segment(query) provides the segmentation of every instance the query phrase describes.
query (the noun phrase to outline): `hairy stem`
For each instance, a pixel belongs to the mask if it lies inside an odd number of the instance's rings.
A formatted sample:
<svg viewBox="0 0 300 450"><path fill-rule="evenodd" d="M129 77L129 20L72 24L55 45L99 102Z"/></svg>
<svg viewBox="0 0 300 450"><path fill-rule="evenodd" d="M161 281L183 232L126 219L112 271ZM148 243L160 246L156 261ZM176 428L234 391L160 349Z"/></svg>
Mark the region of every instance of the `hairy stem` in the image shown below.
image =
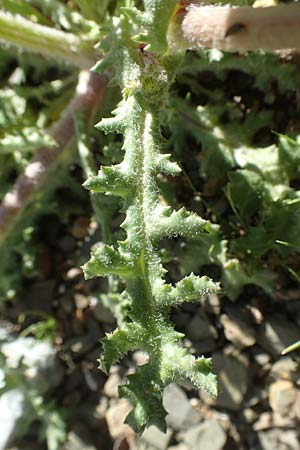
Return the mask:
<svg viewBox="0 0 300 450"><path fill-rule="evenodd" d="M90 67L94 64L96 56L93 46L94 42L85 41L73 34L61 31L57 29L34 23L26 19L21 16L13 15L7 12L0 11L0 42L12 45L31 52L40 54L48 58L60 59L82 69L86 69Z"/></svg>
<svg viewBox="0 0 300 450"><path fill-rule="evenodd" d="M210 360L203 358L195 358L179 345L182 335L175 330L169 321L170 307L179 305L186 301L196 301L202 296L219 290L219 286L207 278L191 274L174 285L167 284L164 278L166 271L163 267L157 246L162 239L175 236L194 237L215 231L213 225L182 208L178 211L161 204L157 179L159 172L173 177L180 172L179 167L170 160L170 155L161 153L164 140L161 135L161 112L167 105L169 88L182 57L157 56L133 42L131 24L126 17L121 17L120 21L115 23L115 32L108 42L111 53L107 57L113 64L117 55L117 77L124 97L111 118L104 119L96 126L106 133L123 133L125 157L121 163L109 167L104 166L99 170L98 175L89 177L85 185L91 192L119 196L124 200L122 210L127 216L121 226L126 232L126 239L118 242L118 246L100 244L93 249L91 258L83 267L86 278L107 275L119 275L126 284L126 290L120 295L120 304L125 299L127 307L125 319L114 332L103 339L103 353L100 366L106 372L128 352L140 349L148 353L149 362L138 369L136 373L128 377L128 383L119 387L120 395L132 401L133 409L126 421L139 433L147 426L155 425L165 431L166 425L162 397L165 386L172 382L181 382L187 379L216 396L217 389L215 376L211 373ZM145 3L147 11L157 12L151 23L155 23L164 0L156 0ZM158 39L151 40L151 32L145 36L149 46L157 46ZM126 10L132 18L137 10ZM165 25L160 32L165 35ZM168 7L164 14L169 17Z"/></svg>
<svg viewBox="0 0 300 450"><path fill-rule="evenodd" d="M74 143L75 135L75 126L74 113L80 113L86 117L92 117L103 98L106 88L108 78L83 70L80 74L75 96L63 114L61 118L52 128L49 132L57 144L57 147L44 147L40 148L36 155L28 165L23 173L18 177L10 191L6 193L0 206L0 243L4 240L26 206L45 181L49 172L55 165L60 155Z"/></svg>
<svg viewBox="0 0 300 450"><path fill-rule="evenodd" d="M215 48L227 51L237 51L258 50L273 51L283 49L300 49L300 4L282 4L277 6L263 8L218 6L201 6L191 5L179 11L177 17L177 23L171 32L170 40L173 46L180 48L195 48L200 47Z"/></svg>

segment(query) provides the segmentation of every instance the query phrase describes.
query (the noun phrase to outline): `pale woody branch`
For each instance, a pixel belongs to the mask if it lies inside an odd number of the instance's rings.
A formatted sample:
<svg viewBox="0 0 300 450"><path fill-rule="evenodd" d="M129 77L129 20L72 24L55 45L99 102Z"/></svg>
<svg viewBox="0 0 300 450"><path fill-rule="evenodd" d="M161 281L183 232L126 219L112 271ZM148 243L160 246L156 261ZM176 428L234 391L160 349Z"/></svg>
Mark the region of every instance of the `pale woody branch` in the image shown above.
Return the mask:
<svg viewBox="0 0 300 450"><path fill-rule="evenodd" d="M34 23L31 21L21 16L8 13L0 10L0 43L8 44L33 53L37 53L57 61L57 59L65 63L69 63L81 69L86 69L91 67L99 57L93 48L94 42L87 41L71 33L58 30L57 29Z"/></svg>
<svg viewBox="0 0 300 450"><path fill-rule="evenodd" d="M53 137L58 147L44 147L40 148L33 160L29 163L22 174L17 179L11 190L4 197L0 209L0 244L6 237L16 222L23 210L32 199L34 195L41 187L46 180L50 170L54 168L61 154L71 145L75 142L75 118L74 116L77 112L87 119L92 117L98 108L105 94L108 78L92 72L82 71L79 75L79 79L75 96L60 119L47 133Z"/></svg>
<svg viewBox="0 0 300 450"><path fill-rule="evenodd" d="M172 46L176 48L197 48L201 47L221 49L227 51L248 51L259 50L272 51L284 49L295 49L300 50L300 4L284 4L265 8L218 6L204 5L200 6L190 5L178 12L177 18L176 33L172 33L170 39Z"/></svg>

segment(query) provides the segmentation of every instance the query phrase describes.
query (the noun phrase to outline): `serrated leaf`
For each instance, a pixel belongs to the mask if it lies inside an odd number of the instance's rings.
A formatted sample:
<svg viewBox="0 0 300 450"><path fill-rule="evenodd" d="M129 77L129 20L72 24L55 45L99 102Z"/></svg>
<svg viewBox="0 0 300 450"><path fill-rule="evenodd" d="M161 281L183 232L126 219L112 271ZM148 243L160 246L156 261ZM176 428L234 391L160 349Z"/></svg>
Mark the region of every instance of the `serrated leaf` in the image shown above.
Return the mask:
<svg viewBox="0 0 300 450"><path fill-rule="evenodd" d="M130 323L124 325L121 329L117 329L111 334L107 334L107 336L103 339L101 341L103 348L103 354L100 360L100 368L106 373L108 373L112 365L119 361L129 351L133 351L144 345L143 344L143 340L145 340L145 332L143 328L137 324Z"/></svg>
<svg viewBox="0 0 300 450"><path fill-rule="evenodd" d="M141 367L137 373L128 376L129 382L128 384L120 386L119 391L121 397L128 398L133 405L133 409L126 418L126 423L130 425L137 433L141 433L145 428L154 425L164 432L166 431L166 425L165 418L167 414L162 405L162 399L163 389L161 385L155 381L153 368L148 365Z"/></svg>
<svg viewBox="0 0 300 450"><path fill-rule="evenodd" d="M114 247L106 245L101 245L92 251L90 260L82 267L84 272L85 278L88 279L95 277L95 276L116 275L127 277L129 277L134 274L134 265L132 261L127 259L121 255Z"/></svg>
<svg viewBox="0 0 300 450"><path fill-rule="evenodd" d="M152 239L157 240L161 239L164 237L180 236L184 237L195 238L203 233L216 232L218 227L194 214L189 212L184 207L177 211L172 210L172 208L158 205L153 213L153 221L151 224L151 235ZM159 222L159 227L157 226Z"/></svg>
<svg viewBox="0 0 300 450"><path fill-rule="evenodd" d="M174 176L179 175L181 171L179 165L175 162L170 161L170 156L172 156L168 154L158 155L157 161L156 163L158 167L158 171L167 175Z"/></svg>
<svg viewBox="0 0 300 450"><path fill-rule="evenodd" d="M167 343L163 348L164 357L161 358L164 366L162 369L170 373L171 379L176 382L184 382L185 380L189 380L199 389L204 390L215 398L218 392L217 377L211 372L211 360L203 357L197 359L185 349L171 343Z"/></svg>
<svg viewBox="0 0 300 450"><path fill-rule="evenodd" d="M128 195L130 190L128 189L130 185L129 177L126 177L122 171L121 165L117 165L119 166L103 167L98 173L98 175L89 177L83 185L85 188L95 193L104 193L110 195L125 197Z"/></svg>

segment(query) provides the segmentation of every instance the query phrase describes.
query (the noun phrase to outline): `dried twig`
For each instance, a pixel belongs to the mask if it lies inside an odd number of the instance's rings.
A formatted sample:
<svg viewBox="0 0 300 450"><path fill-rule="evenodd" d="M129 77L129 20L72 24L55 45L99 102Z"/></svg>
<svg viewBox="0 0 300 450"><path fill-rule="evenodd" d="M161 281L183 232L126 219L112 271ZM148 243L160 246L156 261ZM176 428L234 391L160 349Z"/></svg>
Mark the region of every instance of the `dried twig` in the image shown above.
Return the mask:
<svg viewBox="0 0 300 450"><path fill-rule="evenodd" d="M179 11L178 18L180 24L177 30L177 35L170 38L176 47L196 48L200 47L215 48L230 51L264 50L269 51L284 49L295 49L300 50L300 4L283 4L276 6L263 8L218 6L201 6L191 5Z"/></svg>
<svg viewBox="0 0 300 450"><path fill-rule="evenodd" d="M53 138L57 144L57 147L44 147L40 148L33 160L28 164L24 172L18 177L11 190L5 195L0 208L0 243L4 240L20 215L33 196L45 181L49 170L54 167L57 160L64 150L71 145L75 138L75 128L74 113L81 113L85 118L92 117L102 100L106 89L108 79L95 73L86 71L82 71L79 75L79 78L75 96L66 109L61 118L48 132Z"/></svg>

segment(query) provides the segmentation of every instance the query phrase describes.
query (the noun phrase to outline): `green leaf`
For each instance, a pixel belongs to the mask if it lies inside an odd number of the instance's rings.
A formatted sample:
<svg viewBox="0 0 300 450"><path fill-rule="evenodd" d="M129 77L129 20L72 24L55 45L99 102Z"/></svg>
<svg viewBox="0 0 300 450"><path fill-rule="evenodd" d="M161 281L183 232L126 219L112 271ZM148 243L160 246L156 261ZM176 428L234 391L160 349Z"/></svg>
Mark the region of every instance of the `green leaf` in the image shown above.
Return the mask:
<svg viewBox="0 0 300 450"><path fill-rule="evenodd" d="M92 278L96 276L103 276L111 274L125 277L129 277L134 274L134 263L123 256L117 251L114 247L103 244L94 249L90 259L83 267L84 274L86 279Z"/></svg>
<svg viewBox="0 0 300 450"><path fill-rule="evenodd" d="M173 289L171 285L167 284L160 287L160 296L158 295L160 303L169 306L181 305L184 302L188 302L199 301L203 297L220 291L220 287L218 283L214 283L212 280L205 276L201 277L196 276L193 273L186 277L185 277L177 283Z"/></svg>
<svg viewBox="0 0 300 450"><path fill-rule="evenodd" d="M161 239L166 236L168 237L177 236L196 238L199 234L217 231L218 227L194 214L189 212L184 207L177 211L174 211L169 207L158 205L155 209L152 216L151 231L151 235L152 239L157 240ZM157 228L157 223L158 217L160 226Z"/></svg>
<svg viewBox="0 0 300 450"><path fill-rule="evenodd" d="M90 190L95 193L104 193L108 195L113 195L117 196L126 197L129 193L130 180L128 176L122 171L122 165L117 166L109 167L104 167L99 171L97 176L90 176L84 184L84 187Z"/></svg>
<svg viewBox="0 0 300 450"><path fill-rule="evenodd" d="M120 361L121 358L126 355L127 352L136 350L143 345L143 341L146 341L145 335L145 331L142 327L137 324L132 323L128 323L123 325L122 329L116 329L112 334L108 334L105 338L101 340L103 348L103 354L100 360L100 368L106 373L108 373L112 365Z"/></svg>

